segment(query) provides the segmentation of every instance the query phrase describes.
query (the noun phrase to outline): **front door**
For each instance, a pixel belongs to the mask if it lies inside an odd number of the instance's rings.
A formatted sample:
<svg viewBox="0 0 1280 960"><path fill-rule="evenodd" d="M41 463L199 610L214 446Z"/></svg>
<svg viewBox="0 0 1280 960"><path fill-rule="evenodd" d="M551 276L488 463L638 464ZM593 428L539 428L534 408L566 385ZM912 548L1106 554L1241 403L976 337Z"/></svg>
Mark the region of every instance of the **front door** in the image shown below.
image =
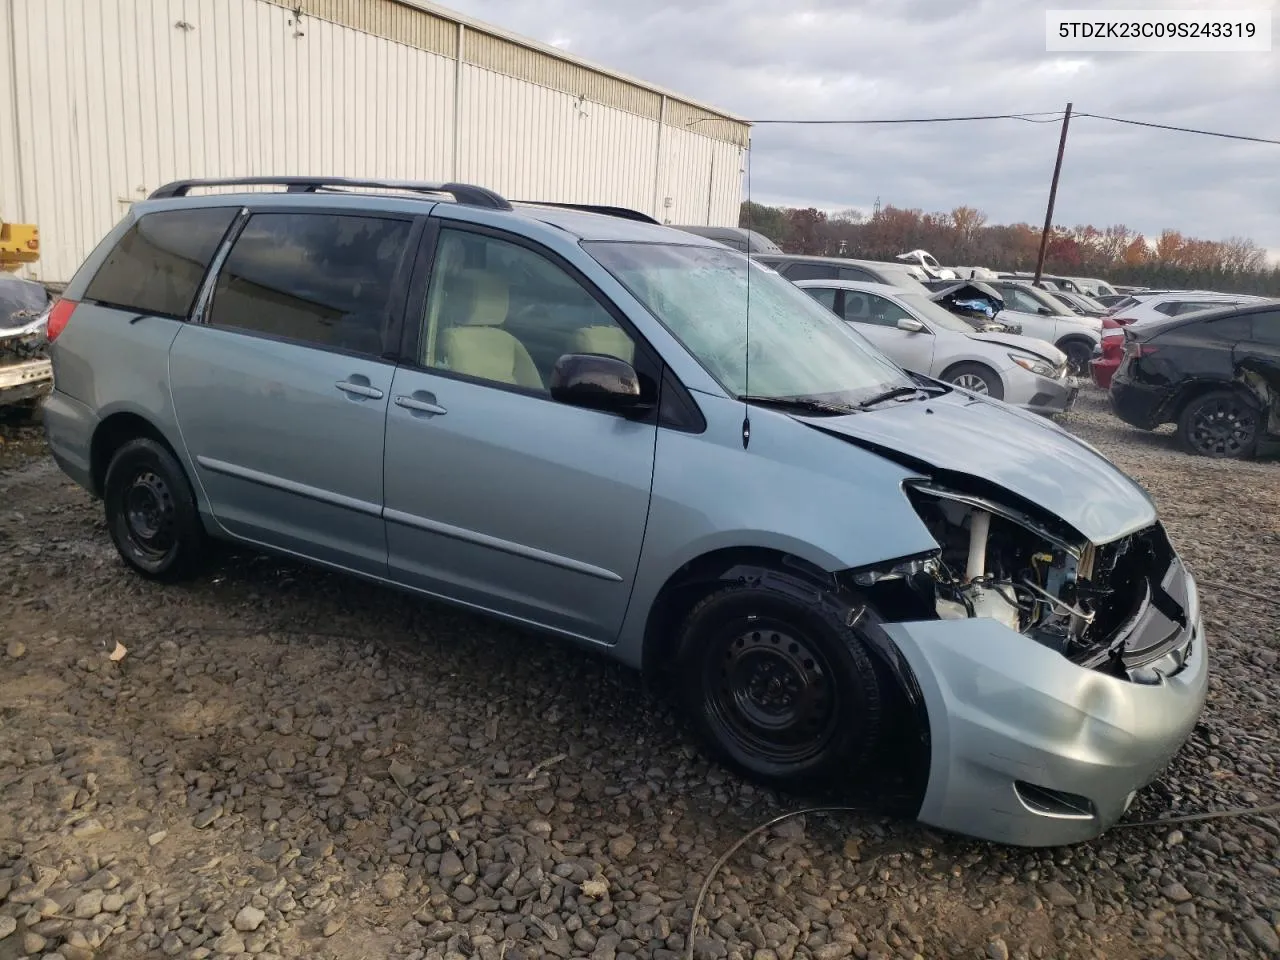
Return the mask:
<svg viewBox="0 0 1280 960"><path fill-rule="evenodd" d="M547 386L555 359L568 352L605 353L633 361L645 381L649 360L624 322L586 282L556 256L512 236L447 227L440 230L416 339L393 381L386 433L385 516L392 575L408 585L502 615L607 644L615 639L626 610L647 522L657 425L552 401Z"/></svg>
<svg viewBox="0 0 1280 960"><path fill-rule="evenodd" d="M169 378L179 429L215 518L230 533L257 543L362 572L386 576L386 541L382 517L383 433L395 366L384 357L397 334L410 260L412 220L311 212L265 212L253 214L235 241L217 277L211 300L197 323L183 325L171 349Z"/></svg>
<svg viewBox="0 0 1280 960"><path fill-rule="evenodd" d="M915 319L905 310L889 299L872 293L853 290L844 290L839 314L847 321L854 324L856 329L879 349L903 368L927 376L931 375L934 349L934 337L927 327L919 332L908 332L897 327L898 319Z"/></svg>

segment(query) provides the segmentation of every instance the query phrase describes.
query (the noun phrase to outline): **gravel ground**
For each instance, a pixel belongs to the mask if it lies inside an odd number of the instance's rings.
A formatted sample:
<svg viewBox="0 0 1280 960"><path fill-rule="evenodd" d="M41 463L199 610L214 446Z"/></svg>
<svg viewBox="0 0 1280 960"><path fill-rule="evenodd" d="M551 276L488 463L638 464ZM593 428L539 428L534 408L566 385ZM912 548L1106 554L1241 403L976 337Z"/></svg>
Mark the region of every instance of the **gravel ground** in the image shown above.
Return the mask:
<svg viewBox="0 0 1280 960"><path fill-rule="evenodd" d="M713 861L746 831L801 802L754 788L700 758L663 698L626 671L561 645L420 601L276 560L232 554L201 582L183 588L156 588L127 573L109 545L97 505L56 470L32 427L0 425L0 960L134 957L495 958L683 958L696 891ZM1280 821L1259 816L1115 830L1093 844L1033 852L945 836L871 812L789 820L745 844L714 882L694 946L698 958L1224 958L1280 955ZM1274 802L1280 798L1279 608L1238 590L1271 596L1280 559L1280 463L1217 463L1177 453L1168 434L1141 434L1114 421L1091 390L1065 422L1151 489L1177 543L1202 581L1215 665L1210 707L1185 750L1136 803L1130 820ZM120 663L107 657L118 641L129 651Z"/></svg>

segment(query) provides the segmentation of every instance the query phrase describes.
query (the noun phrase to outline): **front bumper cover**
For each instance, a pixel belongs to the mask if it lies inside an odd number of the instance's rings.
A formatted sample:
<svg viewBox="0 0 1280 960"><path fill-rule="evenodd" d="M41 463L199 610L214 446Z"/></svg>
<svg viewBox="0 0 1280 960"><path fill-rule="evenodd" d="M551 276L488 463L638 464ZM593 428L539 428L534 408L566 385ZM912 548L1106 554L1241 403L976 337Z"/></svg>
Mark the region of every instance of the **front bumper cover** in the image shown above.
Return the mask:
<svg viewBox="0 0 1280 960"><path fill-rule="evenodd" d="M1208 683L1208 652L1196 602L1171 663L1179 665L1156 683L1136 683L1075 665L1056 652L989 619L934 620L883 625L914 674L927 711L930 734L930 770L917 819L937 827L1009 845L1049 846L1089 841L1104 832L1125 813L1136 791L1156 777L1188 738L1204 707ZM1194 596L1195 584L1188 575L1187 588Z"/></svg>

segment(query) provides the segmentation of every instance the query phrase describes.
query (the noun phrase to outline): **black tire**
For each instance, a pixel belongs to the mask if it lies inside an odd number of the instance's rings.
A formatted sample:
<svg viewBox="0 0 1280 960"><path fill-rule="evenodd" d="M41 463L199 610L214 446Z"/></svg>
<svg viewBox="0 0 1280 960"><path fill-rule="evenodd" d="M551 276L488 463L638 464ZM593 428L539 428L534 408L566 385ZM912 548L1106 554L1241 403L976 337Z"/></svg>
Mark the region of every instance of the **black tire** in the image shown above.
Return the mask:
<svg viewBox="0 0 1280 960"><path fill-rule="evenodd" d="M1178 420L1178 437L1184 449L1194 454L1215 458L1251 459L1254 455L1262 423L1262 415L1257 406L1240 393L1232 390L1213 390L1193 398L1183 409Z"/></svg>
<svg viewBox="0 0 1280 960"><path fill-rule="evenodd" d="M1093 345L1090 341L1075 339L1068 339L1057 344L1058 349L1062 350L1067 356L1068 369L1071 375L1078 377L1088 375L1089 365L1093 355Z"/></svg>
<svg viewBox="0 0 1280 960"><path fill-rule="evenodd" d="M1003 400L1003 382L994 370L982 364L965 362L958 364L948 369L942 379L953 384L980 394L986 395L997 400Z"/></svg>
<svg viewBox="0 0 1280 960"><path fill-rule="evenodd" d="M766 785L790 788L831 785L857 776L877 748L888 693L856 631L845 623L844 607L815 590L808 600L762 581L734 583L708 595L691 610L680 629L677 656L679 695L686 713L709 753L749 778Z"/></svg>
<svg viewBox="0 0 1280 960"><path fill-rule="evenodd" d="M108 466L103 488L104 509L109 533L120 555L130 567L148 579L171 582L188 578L198 572L207 555L207 537L201 522L191 486L181 466L165 446L149 438L139 438L127 442L115 451Z"/></svg>

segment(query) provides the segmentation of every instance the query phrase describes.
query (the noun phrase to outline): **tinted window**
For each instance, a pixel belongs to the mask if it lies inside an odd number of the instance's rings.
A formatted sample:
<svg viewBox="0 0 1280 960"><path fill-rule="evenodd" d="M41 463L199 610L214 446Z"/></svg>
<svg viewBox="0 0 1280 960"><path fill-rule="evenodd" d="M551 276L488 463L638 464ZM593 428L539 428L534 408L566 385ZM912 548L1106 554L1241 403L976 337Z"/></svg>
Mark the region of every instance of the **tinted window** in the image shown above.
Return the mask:
<svg viewBox="0 0 1280 960"><path fill-rule="evenodd" d="M384 352L384 335L390 319L393 282L403 258L411 224L405 220L313 213L274 213L254 215L236 240L217 279L209 322L216 326L241 329L304 343L376 356Z"/></svg>
<svg viewBox="0 0 1280 960"><path fill-rule="evenodd" d="M1272 346L1280 346L1280 312L1270 312L1251 315L1251 340Z"/></svg>
<svg viewBox="0 0 1280 960"><path fill-rule="evenodd" d="M855 268L841 267L839 270L839 280L846 281L879 282L878 278L867 271Z"/></svg>
<svg viewBox="0 0 1280 960"><path fill-rule="evenodd" d="M235 207L211 207L158 212L145 215L127 231L95 274L85 293L85 299L142 313L184 318L189 313L205 273L228 227L239 210Z"/></svg>
<svg viewBox="0 0 1280 960"><path fill-rule="evenodd" d="M780 266L778 271L791 281L806 280L830 280L839 279L839 268L831 264L822 264L802 262L793 262Z"/></svg>
<svg viewBox="0 0 1280 960"><path fill-rule="evenodd" d="M519 244L487 236L447 229L441 231L430 284L419 361L425 367L451 371L505 385L543 391L558 358L568 353L606 354L634 363L634 342L601 304L578 281L550 259Z"/></svg>
<svg viewBox="0 0 1280 960"><path fill-rule="evenodd" d="M1250 318L1246 316L1229 316L1220 319L1196 322L1188 325L1187 330L1195 336L1224 341L1233 342L1249 339L1251 335Z"/></svg>

